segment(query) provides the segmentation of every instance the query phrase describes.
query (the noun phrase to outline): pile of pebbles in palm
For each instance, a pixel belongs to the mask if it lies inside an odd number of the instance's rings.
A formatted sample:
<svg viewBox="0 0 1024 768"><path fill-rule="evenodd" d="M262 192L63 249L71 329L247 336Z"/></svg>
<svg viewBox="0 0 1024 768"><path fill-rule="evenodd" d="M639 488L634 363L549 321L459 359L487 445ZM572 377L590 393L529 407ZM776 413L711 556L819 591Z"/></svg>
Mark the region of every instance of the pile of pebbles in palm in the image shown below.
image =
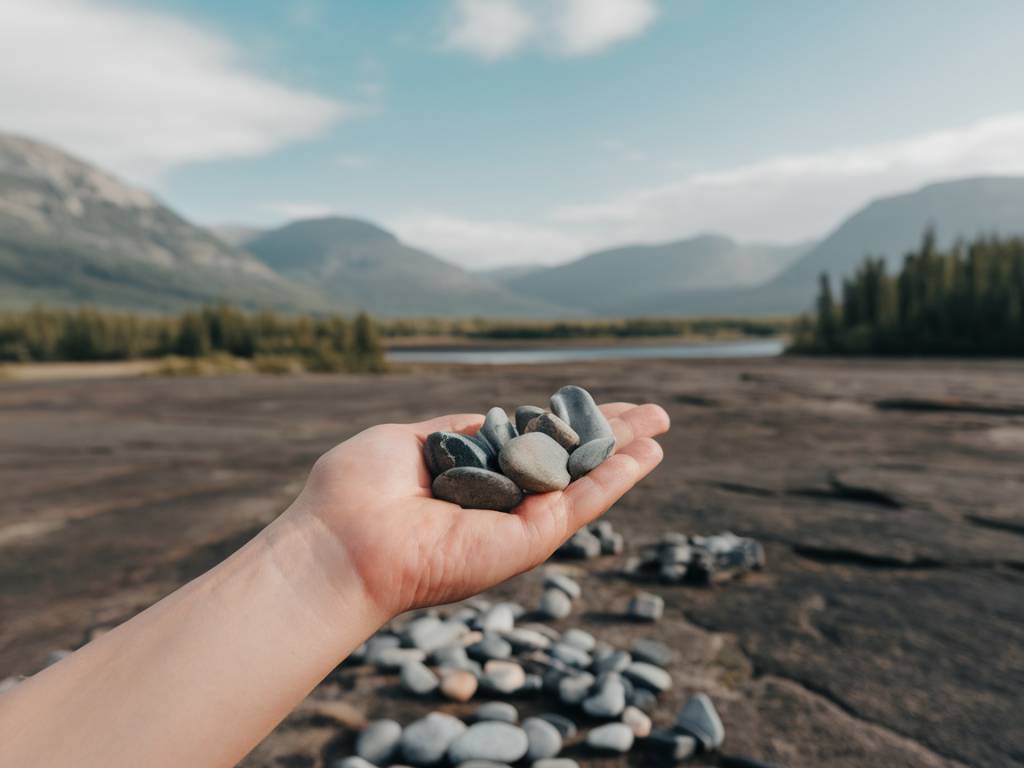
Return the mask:
<svg viewBox="0 0 1024 768"><path fill-rule="evenodd" d="M399 764L415 766L466 766L525 764L538 768L573 768L575 761L561 756L565 747L582 744L587 753L613 755L641 748L673 761L720 747L725 731L710 699L699 693L686 703L673 727L654 729L650 717L660 694L672 688L672 677L666 668L674 655L668 646L652 639L636 638L628 648L618 648L577 627L563 630L530 619L520 604L474 599L443 614L428 610L381 630L352 655L347 664L371 665L384 672L398 672L401 686L410 694L430 700L462 702L486 697L468 723L438 710L404 726L392 720L372 721L358 737L354 756L335 761L330 768L361 768ZM545 579L545 596L558 591L571 603L580 597L580 585L561 572L549 570ZM511 699L549 701L549 711L521 722Z"/></svg>
<svg viewBox="0 0 1024 768"><path fill-rule="evenodd" d="M655 580L670 584L682 583L707 584L729 580L753 570L761 570L765 564L765 554L763 546L753 538L741 537L727 531L716 535L704 536L667 532L656 542L643 547L639 556L627 559L623 572L632 578Z"/></svg>
<svg viewBox="0 0 1024 768"><path fill-rule="evenodd" d="M593 470L614 452L615 440L610 426L589 392L578 386L566 385L550 397L550 412L535 406L521 406L515 410L514 424L502 408L495 407L489 410L477 435L470 435L454 432L434 432L427 437L424 447L425 460L432 477L432 490L435 497L469 508L509 511L522 501L524 492L539 493L563 490L573 481Z"/></svg>

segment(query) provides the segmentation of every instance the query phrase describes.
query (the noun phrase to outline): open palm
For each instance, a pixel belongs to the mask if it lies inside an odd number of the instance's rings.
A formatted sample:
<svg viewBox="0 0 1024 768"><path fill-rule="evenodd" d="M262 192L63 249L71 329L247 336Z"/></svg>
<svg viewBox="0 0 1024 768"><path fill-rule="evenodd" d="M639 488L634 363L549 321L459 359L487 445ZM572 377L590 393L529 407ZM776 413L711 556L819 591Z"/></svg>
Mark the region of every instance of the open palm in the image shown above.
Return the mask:
<svg viewBox="0 0 1024 768"><path fill-rule="evenodd" d="M598 517L661 461L662 451L652 437L668 430L669 419L659 406L616 403L601 406L614 431L618 448L611 458L561 492L530 495L510 513L462 507L431 497L431 479L423 459L423 442L434 431L476 432L484 420L481 414L451 415L415 424L384 424L367 429L328 452L318 461L300 498L302 510L315 515L337 538L372 600L389 616L414 607L451 602L481 591L539 564L578 529Z"/></svg>

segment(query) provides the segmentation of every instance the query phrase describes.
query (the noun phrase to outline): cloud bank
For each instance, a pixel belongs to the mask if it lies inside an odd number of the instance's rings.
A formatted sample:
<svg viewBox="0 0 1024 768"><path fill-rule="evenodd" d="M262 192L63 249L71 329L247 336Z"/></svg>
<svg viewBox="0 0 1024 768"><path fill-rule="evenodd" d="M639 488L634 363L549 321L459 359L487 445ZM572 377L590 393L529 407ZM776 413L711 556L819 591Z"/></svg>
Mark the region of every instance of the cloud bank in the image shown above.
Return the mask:
<svg viewBox="0 0 1024 768"><path fill-rule="evenodd" d="M107 3L84 0L4 0L0 8L0 130L21 133L56 144L139 183L153 183L164 171L181 164L218 158L259 155L291 142L314 137L346 115L346 108L336 101L288 87L246 71L238 52L226 39L167 14L129 9Z"/></svg>

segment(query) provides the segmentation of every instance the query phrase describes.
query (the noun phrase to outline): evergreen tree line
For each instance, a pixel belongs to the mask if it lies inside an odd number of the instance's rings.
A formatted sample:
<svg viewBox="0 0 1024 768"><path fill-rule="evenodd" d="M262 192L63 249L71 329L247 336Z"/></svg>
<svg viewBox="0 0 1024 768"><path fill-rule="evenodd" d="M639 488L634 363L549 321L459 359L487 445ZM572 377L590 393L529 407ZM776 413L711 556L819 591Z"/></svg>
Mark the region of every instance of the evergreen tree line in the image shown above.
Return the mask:
<svg viewBox="0 0 1024 768"><path fill-rule="evenodd" d="M321 317L287 317L268 312L252 314L224 305L181 313L176 316L144 316L101 311L91 308L68 310L37 308L25 312L0 314L0 362L105 361L174 356L197 358L220 354L249 359L296 358L306 370L329 371L383 371L385 358L375 322L363 312L351 319L336 315Z"/></svg>
<svg viewBox="0 0 1024 768"><path fill-rule="evenodd" d="M919 249L906 255L900 273L889 276L883 259L867 257L854 276L842 281L841 301L835 300L828 274L821 275L815 317L801 320L792 350L800 352L866 354L1024 355L1024 238L981 237L969 243L959 242L947 250L938 249L933 231L927 231Z"/></svg>

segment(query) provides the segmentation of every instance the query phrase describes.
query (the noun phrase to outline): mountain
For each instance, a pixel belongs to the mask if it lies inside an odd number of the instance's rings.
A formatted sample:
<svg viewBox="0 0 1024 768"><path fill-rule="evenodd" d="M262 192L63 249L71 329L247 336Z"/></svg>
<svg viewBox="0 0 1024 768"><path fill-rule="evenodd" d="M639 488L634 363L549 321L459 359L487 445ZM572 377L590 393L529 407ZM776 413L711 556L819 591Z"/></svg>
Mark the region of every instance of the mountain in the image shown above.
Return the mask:
<svg viewBox="0 0 1024 768"><path fill-rule="evenodd" d="M86 303L127 309L162 310L225 299L248 307L260 306L286 309L325 307L323 299L312 290L289 283L256 259L190 223L145 192L51 146L20 137L0 134L0 305L7 307L26 306L39 302L53 305Z"/></svg>
<svg viewBox="0 0 1024 768"><path fill-rule="evenodd" d="M806 310L815 300L819 275L826 271L835 281L854 272L866 255L884 256L891 270L898 269L905 253L918 246L926 227L934 226L939 245L948 245L957 239L987 234L1024 235L1024 178L1004 177L984 177L934 183L915 191L879 199L870 203L845 220L830 234L771 280L753 288L706 291L667 290L645 302L648 314L725 315L757 315L790 314ZM634 307L624 301L609 311L622 312Z"/></svg>
<svg viewBox="0 0 1024 768"><path fill-rule="evenodd" d="M533 298L533 292L518 294L400 241L395 235L369 222L351 218L329 217L295 222L266 233L247 244L247 249L271 269L293 281L321 290L331 301L364 307L376 314L387 316L538 316L551 317L575 314L574 310Z"/></svg>
<svg viewBox="0 0 1024 768"><path fill-rule="evenodd" d="M541 280L536 272L504 279L503 284L517 292L553 302L558 301L593 312L623 314L646 314L648 299L668 292L740 286L754 284L770 277L807 250L807 244L785 246L738 243L727 237L709 234L658 245L630 245L591 253L567 264L543 270Z"/></svg>

